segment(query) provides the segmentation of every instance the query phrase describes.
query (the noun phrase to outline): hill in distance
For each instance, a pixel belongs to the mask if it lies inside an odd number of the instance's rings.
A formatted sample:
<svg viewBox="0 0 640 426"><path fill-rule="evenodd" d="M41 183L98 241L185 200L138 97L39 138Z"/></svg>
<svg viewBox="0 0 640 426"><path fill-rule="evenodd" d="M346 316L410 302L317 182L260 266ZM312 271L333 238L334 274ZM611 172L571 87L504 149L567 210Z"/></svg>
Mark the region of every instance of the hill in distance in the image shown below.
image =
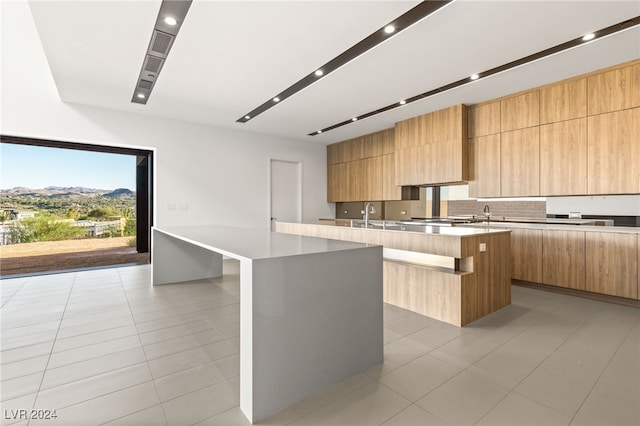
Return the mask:
<svg viewBox="0 0 640 426"><path fill-rule="evenodd" d="M78 196L88 197L103 196L113 198L118 197L131 198L135 197L135 192L125 188L118 188L114 190L109 190L90 188L78 186L76 187L66 187L50 186L42 189L34 189L23 187L16 187L9 189L0 190L0 194L5 195L25 195L51 197L56 197L67 196L71 197Z"/></svg>

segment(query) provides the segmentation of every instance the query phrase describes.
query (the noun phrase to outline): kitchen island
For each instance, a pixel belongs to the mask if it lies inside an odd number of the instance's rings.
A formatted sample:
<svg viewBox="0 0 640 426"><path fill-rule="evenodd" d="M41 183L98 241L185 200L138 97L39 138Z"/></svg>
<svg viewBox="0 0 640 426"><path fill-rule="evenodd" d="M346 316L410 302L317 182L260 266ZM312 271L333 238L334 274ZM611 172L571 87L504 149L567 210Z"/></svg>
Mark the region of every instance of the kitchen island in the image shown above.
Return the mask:
<svg viewBox="0 0 640 426"><path fill-rule="evenodd" d="M281 234L272 231L218 226L153 227L152 240L152 284L160 285L221 276L223 272L223 255L240 260L240 408L251 422L257 422L295 403L382 362L383 358L382 293L382 247L350 242Z"/></svg>
<svg viewBox="0 0 640 426"><path fill-rule="evenodd" d="M317 224L289 223L277 222L274 227L277 232L356 242L378 244L384 246L384 302L458 326L464 326L511 303L510 230L501 229L424 226L417 231L376 228L363 228Z"/></svg>

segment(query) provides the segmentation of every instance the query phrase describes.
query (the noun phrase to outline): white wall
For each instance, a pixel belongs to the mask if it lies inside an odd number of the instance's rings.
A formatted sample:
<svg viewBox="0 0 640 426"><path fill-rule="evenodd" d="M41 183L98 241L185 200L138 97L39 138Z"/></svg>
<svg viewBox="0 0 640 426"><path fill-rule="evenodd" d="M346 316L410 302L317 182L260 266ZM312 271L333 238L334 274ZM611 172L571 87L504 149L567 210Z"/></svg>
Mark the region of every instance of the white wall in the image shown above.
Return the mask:
<svg viewBox="0 0 640 426"><path fill-rule="evenodd" d="M249 133L98 108L64 103L60 100L26 2L2 2L0 11L2 23L0 133L8 135L118 146L152 148L156 153L156 213L155 224L160 225L220 223L249 227L268 228L270 214L268 207L269 158L302 162L303 198L302 221L314 221L320 217L333 217L332 204L326 203L326 151L324 146ZM172 204L179 208L172 210L166 208Z"/></svg>

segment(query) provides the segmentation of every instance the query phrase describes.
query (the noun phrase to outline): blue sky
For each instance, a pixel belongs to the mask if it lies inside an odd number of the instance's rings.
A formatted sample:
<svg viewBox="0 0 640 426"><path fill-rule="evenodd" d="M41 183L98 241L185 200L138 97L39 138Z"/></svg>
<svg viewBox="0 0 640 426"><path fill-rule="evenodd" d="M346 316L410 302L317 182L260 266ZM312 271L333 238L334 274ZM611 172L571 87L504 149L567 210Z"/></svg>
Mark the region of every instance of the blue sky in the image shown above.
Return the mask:
<svg viewBox="0 0 640 426"><path fill-rule="evenodd" d="M65 149L40 147L24 145L0 143L0 189L8 189L19 186L38 189L50 186L80 186L99 189L106 189L127 188L135 191L135 175L136 157L131 155L109 154Z"/></svg>

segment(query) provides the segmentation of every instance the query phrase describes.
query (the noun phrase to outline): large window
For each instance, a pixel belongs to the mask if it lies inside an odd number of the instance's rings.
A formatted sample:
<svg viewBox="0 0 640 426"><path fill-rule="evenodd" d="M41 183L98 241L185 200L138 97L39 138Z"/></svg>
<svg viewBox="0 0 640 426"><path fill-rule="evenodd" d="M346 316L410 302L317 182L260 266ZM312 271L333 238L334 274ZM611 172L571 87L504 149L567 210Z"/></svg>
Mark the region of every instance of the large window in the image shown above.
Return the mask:
<svg viewBox="0 0 640 426"><path fill-rule="evenodd" d="M96 145L26 138L2 135L0 139L0 160L2 168L0 175L0 238L3 276L21 273L52 271L53 264L56 269L73 269L111 264L149 261L150 229L152 222L152 151ZM31 258L31 269L25 266L30 263L25 258Z"/></svg>

